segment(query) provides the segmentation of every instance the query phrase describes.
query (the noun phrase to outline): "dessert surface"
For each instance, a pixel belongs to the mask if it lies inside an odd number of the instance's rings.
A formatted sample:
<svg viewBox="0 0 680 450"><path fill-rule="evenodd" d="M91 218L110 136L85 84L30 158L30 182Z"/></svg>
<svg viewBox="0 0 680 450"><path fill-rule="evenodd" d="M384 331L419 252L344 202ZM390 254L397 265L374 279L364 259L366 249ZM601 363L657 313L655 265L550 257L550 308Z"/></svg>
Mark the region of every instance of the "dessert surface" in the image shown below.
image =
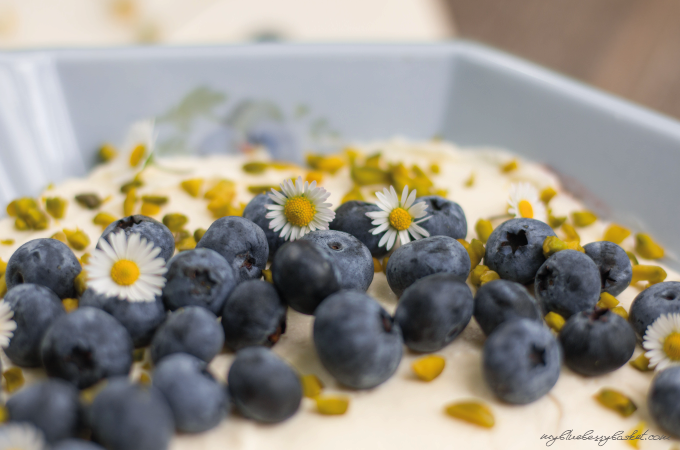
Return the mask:
<svg viewBox="0 0 680 450"><path fill-rule="evenodd" d="M288 309L286 330L272 350L303 375L314 374L323 382L325 394L347 396L350 406L344 415L330 416L319 414L315 401L304 397L299 412L280 424L260 424L233 412L214 429L198 434L175 434L170 445L171 450L264 449L411 449L418 448L447 449L463 445L467 449L543 449L551 443L541 436L559 436L571 429L572 438L590 431L593 436L629 435L643 421L649 434L664 435L650 416L646 398L655 372L638 370L628 364L603 376L584 377L563 366L557 383L548 394L528 405L511 405L500 401L486 385L482 371L482 351L486 337L473 318L459 337L436 353L447 361L442 374L428 383L417 378L410 366L423 355L406 349L395 375L382 384L369 390L353 390L339 385L319 361L312 338L313 317ZM335 210L349 194L375 203L375 193L386 185L365 185L352 193L354 182L346 151L334 172L271 162L265 150L255 149L240 155L181 156L153 161L138 177L144 182L135 188L137 198L166 197L167 201L143 211L143 201L132 204L134 213L145 212L158 220L173 212L187 217L186 230L207 229L215 219L217 206L236 216L255 195L290 178L314 179L330 193L328 200ZM564 191L557 176L543 166L497 149L461 149L450 143L436 141L416 142L393 140L352 145L351 156L362 159L378 154L380 167L401 164L409 169L416 164L433 184L427 189L461 205L468 223L467 242L477 237L474 224L485 218L495 227L508 219L508 201L514 184L527 182L539 192L552 187L557 193L549 202L551 217L567 217L566 223L574 225L572 214L587 211L585 205ZM75 253L78 258L94 249L103 227L92 222L97 214L107 213L117 219L124 216L126 194L121 194L120 186L135 179L140 167L130 167L128 154L123 154L95 168L87 178L69 180L45 191L42 196L69 199L65 217L51 221L45 230L17 231L13 217L0 220L0 240L13 240L10 245L0 245L0 258L6 262L17 248L31 239L50 237L61 230L82 230L91 242ZM443 411L449 403L465 400L481 401L491 409L496 423L487 429L451 417ZM598 403L593 397L604 388L616 389L630 398L639 409L626 418ZM399 301L388 285L384 271L377 271L367 293L393 315ZM222 180L233 182L234 197L230 205L211 205L203 194ZM593 223L575 228L582 245L601 240L610 223L597 218ZM217 379L224 381L235 354L224 350L210 364L210 369ZM638 282L615 297L626 311L644 286ZM596 441L557 441L553 448L596 448ZM94 194L104 202L92 210L73 199L83 194ZM650 441L639 442L639 449L671 449L674 440ZM204 180L197 197L190 195L181 183L192 178ZM23 369L27 385L46 376L42 369ZM130 377L138 380L149 357L147 350L144 361L136 363ZM605 448L630 448L630 442L609 440ZM619 244L629 252L636 248L633 234ZM680 280L680 275L665 267L669 280ZM566 242L565 228L558 227L555 234ZM664 265L645 259L637 254L640 264ZM632 360L644 352L638 341ZM13 364L3 355L3 370Z"/></svg>

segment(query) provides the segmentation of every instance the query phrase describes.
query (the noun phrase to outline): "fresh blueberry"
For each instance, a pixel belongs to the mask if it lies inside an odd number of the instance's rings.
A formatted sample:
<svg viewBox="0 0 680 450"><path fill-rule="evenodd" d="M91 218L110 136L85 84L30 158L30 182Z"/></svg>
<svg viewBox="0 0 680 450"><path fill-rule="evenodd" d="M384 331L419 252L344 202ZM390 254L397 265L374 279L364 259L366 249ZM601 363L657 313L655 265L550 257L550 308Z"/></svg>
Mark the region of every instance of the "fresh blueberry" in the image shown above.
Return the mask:
<svg viewBox="0 0 680 450"><path fill-rule="evenodd" d="M66 313L61 301L52 290L40 285L27 283L15 287L8 291L4 299L13 311L13 318L17 326L7 348L5 348L5 353L14 364L24 367L36 367L41 365L40 346L46 330L55 320Z"/></svg>
<svg viewBox="0 0 680 450"><path fill-rule="evenodd" d="M229 407L229 401L226 388L217 381L208 370L205 362L191 355L183 353L175 353L164 358L158 363L154 371L153 384L165 398L169 405L174 417L175 426L178 432L196 433L205 431L215 427L225 417Z"/></svg>
<svg viewBox="0 0 680 450"><path fill-rule="evenodd" d="M41 347L42 360L48 376L62 378L82 389L86 388L105 378L128 374L132 364L133 343L129 334L119 322L102 310L90 307L82 307L55 320L45 334Z"/></svg>
<svg viewBox="0 0 680 450"><path fill-rule="evenodd" d="M481 286L477 291L474 302L474 316L484 333L488 336L501 324L513 319L524 318L540 322L544 319L538 306L525 287L518 283L506 280L494 280Z"/></svg>
<svg viewBox="0 0 680 450"><path fill-rule="evenodd" d="M161 393L154 386L145 386L132 383L125 378L120 377L111 380L95 398L89 410L89 420L92 430L93 438L109 450L163 450L168 448L174 429L174 423L171 410Z"/></svg>
<svg viewBox="0 0 680 450"><path fill-rule="evenodd" d="M374 274L374 266L371 254L367 247L360 240L349 234L341 231L329 230L317 230L306 235L301 239L313 242L329 254L334 260L341 273L341 289L353 289L366 291L372 282Z"/></svg>
<svg viewBox="0 0 680 450"><path fill-rule="evenodd" d="M368 389L383 383L393 375L401 360L403 350L401 330L391 316L373 299L363 292L343 290L326 298L317 309L313 329L313 340L321 362L334 378L342 384L357 389Z"/></svg>
<svg viewBox="0 0 680 450"><path fill-rule="evenodd" d="M42 431L47 442L51 443L77 436L81 423L79 396L79 391L71 384L59 379L52 379L34 384L19 391L8 400L6 406L9 413L10 420L16 422L29 422Z"/></svg>
<svg viewBox="0 0 680 450"><path fill-rule="evenodd" d="M467 223L465 215L459 204L436 195L418 197L415 202L422 201L426 202L428 206L426 212L430 218L419 225L428 231L431 236L448 236L455 239L465 239L467 234Z"/></svg>
<svg viewBox="0 0 680 450"><path fill-rule="evenodd" d="M656 319L665 314L680 313L680 282L673 281L655 284L640 292L636 297L632 303L629 312L629 321L639 338L642 339L647 329Z"/></svg>
<svg viewBox="0 0 680 450"><path fill-rule="evenodd" d="M32 283L49 287L60 299L76 297L74 281L81 271L81 266L78 260L71 250L63 243L55 239L42 238L32 240L19 247L9 258L5 275L8 290L23 283Z"/></svg>
<svg viewBox="0 0 680 450"><path fill-rule="evenodd" d="M483 369L484 377L491 391L503 401L514 404L528 404L548 393L556 383L560 373L562 356L560 346L548 328L542 324L529 319L518 319L503 323L487 338L483 350Z"/></svg>
<svg viewBox="0 0 680 450"><path fill-rule="evenodd" d="M227 298L239 281L237 274L225 258L213 250L206 248L200 248L179 253L170 260L166 277L166 284L163 290L163 300L167 308L173 311L183 306L202 306L219 316Z"/></svg>
<svg viewBox="0 0 680 450"><path fill-rule="evenodd" d="M448 273L438 273L418 280L405 290L399 301L394 319L401 329L405 345L412 350L419 352L434 352L440 350L454 340L464 329L470 321L473 311L473 296L468 286L456 276Z"/></svg>
<svg viewBox="0 0 680 450"><path fill-rule="evenodd" d="M342 231L352 235L361 241L369 250L373 257L380 259L389 254L384 245L382 248L378 245L382 235L373 235L369 230L376 227L370 223L373 220L366 216L366 212L375 212L381 210L376 204L362 201L347 201L338 207L335 211L336 215L334 220L330 223L329 228L332 230Z"/></svg>
<svg viewBox="0 0 680 450"><path fill-rule="evenodd" d="M542 248L544 240L549 236L556 236L551 227L543 222L534 219L520 218L506 221L494 229L487 242L485 257L485 264L492 270L498 273L501 278L524 284L529 284L533 282L537 271L545 261Z"/></svg>
<svg viewBox="0 0 680 450"><path fill-rule="evenodd" d="M565 364L574 371L583 375L592 376L602 375L613 371L624 365L631 357L634 351L636 342L635 332L625 319L609 310L596 308L590 311L585 311L572 315L560 331L559 338L564 354Z"/></svg>
<svg viewBox="0 0 680 450"><path fill-rule="evenodd" d="M456 240L447 236L434 236L427 238L410 242L396 249L390 257L386 269L387 280L390 287L397 296L401 296L404 290L420 278L437 273L450 273L463 280L467 279L471 267L471 263L469 255L465 248Z"/></svg>
<svg viewBox="0 0 680 450"><path fill-rule="evenodd" d="M318 305L328 296L341 289L342 281L341 273L333 258L314 243L306 240L299 240L283 245L275 256L271 268L274 285L285 302L296 311L306 314L313 314Z"/></svg>
<svg viewBox="0 0 680 450"><path fill-rule="evenodd" d="M271 423L280 422L292 416L298 410L302 397L302 389L298 375L289 365L267 348L258 346L245 348L238 352L228 372L228 384L231 397L239 412L246 417L261 422Z"/></svg>
<svg viewBox="0 0 680 450"><path fill-rule="evenodd" d="M263 230L266 236L269 248L269 259L271 260L280 247L287 241L280 237L280 231L276 232L269 228L270 219L266 218L265 215L270 211L265 208L266 205L271 205L276 204L269 196L267 193L263 193L256 196L249 202L243 212L243 217L253 222Z"/></svg>
<svg viewBox="0 0 680 450"><path fill-rule="evenodd" d="M119 230L124 230L126 237L133 233L137 233L155 246L161 249L160 255L167 263L173 255L175 250L175 243L173 234L164 224L150 217L139 215L132 215L118 220L110 224L102 233L101 238L108 241L108 235Z"/></svg>
<svg viewBox="0 0 680 450"><path fill-rule="evenodd" d="M629 286L632 279L632 266L629 258L626 252L621 247L614 243L606 241L599 241L587 244L583 247L586 253L595 263L599 269L601 280L601 290L615 296L619 295Z"/></svg>
<svg viewBox="0 0 680 450"><path fill-rule="evenodd" d="M79 302L80 307L88 306L100 309L108 313L121 323L125 327L133 341L133 345L137 348L147 346L151 341L152 336L157 328L164 320L166 316L166 312L161 298L157 297L154 301L148 302L133 302L114 297L107 296L103 294L98 293L89 287L83 294Z"/></svg>
<svg viewBox="0 0 680 450"><path fill-rule="evenodd" d="M197 357L208 363L221 351L224 343L224 334L216 316L205 308L197 306L186 306L170 314L167 319L157 330L152 340L150 348L152 360L156 363L166 356L173 353L187 353Z"/></svg>
<svg viewBox="0 0 680 450"><path fill-rule="evenodd" d="M259 345L271 347L278 341L286 329L286 319L287 307L280 297L272 284L259 280L252 280L239 284L226 301L222 315L222 325L224 332L226 345L234 351L248 346Z"/></svg>
<svg viewBox="0 0 680 450"><path fill-rule="evenodd" d="M535 283L535 296L547 312L553 311L561 315L566 319L579 312L593 309L599 300L601 287L600 273L595 263L585 254L575 250L564 250L554 254L544 262L536 274Z"/></svg>
<svg viewBox="0 0 680 450"><path fill-rule="evenodd" d="M224 257L238 275L238 281L244 281L250 279L260 279L261 271L265 269L269 253L267 238L263 229L251 221L241 217L230 216L220 218L212 223L195 248L205 248L214 250Z"/></svg>
<svg viewBox="0 0 680 450"><path fill-rule="evenodd" d="M92 442L79 439L67 439L61 441L55 445L51 447L51 450L104 450L102 447Z"/></svg>
<svg viewBox="0 0 680 450"><path fill-rule="evenodd" d="M680 438L680 367L676 366L663 370L653 379L648 396L648 406L650 414L657 424L666 432L676 438Z"/></svg>

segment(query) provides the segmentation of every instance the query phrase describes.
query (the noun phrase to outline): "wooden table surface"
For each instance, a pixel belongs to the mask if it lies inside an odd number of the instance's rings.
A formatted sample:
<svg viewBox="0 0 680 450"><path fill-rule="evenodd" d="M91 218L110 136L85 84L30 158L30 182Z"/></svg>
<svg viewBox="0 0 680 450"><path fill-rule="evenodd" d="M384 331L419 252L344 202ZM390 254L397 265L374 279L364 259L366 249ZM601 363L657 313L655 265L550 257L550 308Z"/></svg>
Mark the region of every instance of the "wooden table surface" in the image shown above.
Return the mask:
<svg viewBox="0 0 680 450"><path fill-rule="evenodd" d="M450 10L460 37L479 41L528 59L600 88L680 119L680 0L444 0Z"/></svg>

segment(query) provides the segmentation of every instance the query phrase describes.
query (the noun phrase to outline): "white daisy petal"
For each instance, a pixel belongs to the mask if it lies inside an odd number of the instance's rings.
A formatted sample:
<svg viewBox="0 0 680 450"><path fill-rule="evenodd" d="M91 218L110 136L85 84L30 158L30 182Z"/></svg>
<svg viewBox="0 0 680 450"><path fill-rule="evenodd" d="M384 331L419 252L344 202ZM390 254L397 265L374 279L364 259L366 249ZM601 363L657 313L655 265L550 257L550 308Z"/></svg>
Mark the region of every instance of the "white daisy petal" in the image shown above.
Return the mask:
<svg viewBox="0 0 680 450"><path fill-rule="evenodd" d="M391 250L395 243L398 233L394 230L390 230L390 232L388 232L389 238L386 248L388 251Z"/></svg>
<svg viewBox="0 0 680 450"><path fill-rule="evenodd" d="M399 232L399 235L400 243L403 245L409 242L410 242L409 231L407 230L403 230Z"/></svg>
<svg viewBox="0 0 680 450"><path fill-rule="evenodd" d="M409 191L408 186L404 186L401 196L401 203L394 188L390 185L389 190L386 188L381 192L374 192L378 200L377 205L381 211L373 211L365 214L372 219L371 224L377 227L367 230L374 235L384 233L378 244L380 247L385 246L387 250L390 250L394 244L401 245L410 242L411 239L415 240L430 236L428 232L417 224L427 220L432 216L427 216L427 203L423 201L416 202L417 190ZM395 226L403 227L403 222L393 225L390 218L395 209L403 210L396 217L403 215L404 211L412 218L407 229L396 230Z"/></svg>

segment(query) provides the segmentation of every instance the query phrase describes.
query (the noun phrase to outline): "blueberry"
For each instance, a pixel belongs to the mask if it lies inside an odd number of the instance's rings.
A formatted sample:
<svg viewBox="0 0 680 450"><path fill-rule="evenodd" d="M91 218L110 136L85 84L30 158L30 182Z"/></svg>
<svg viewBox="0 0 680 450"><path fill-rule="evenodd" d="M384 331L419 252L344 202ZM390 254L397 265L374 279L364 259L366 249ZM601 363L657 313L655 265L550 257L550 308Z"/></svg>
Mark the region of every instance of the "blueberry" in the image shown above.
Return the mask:
<svg viewBox="0 0 680 450"><path fill-rule="evenodd" d="M153 384L165 398L173 413L176 430L180 432L196 433L205 431L215 427L225 417L229 407L229 401L226 388L217 381L207 369L205 362L191 355L183 353L175 353L164 358L158 363L154 371Z"/></svg>
<svg viewBox="0 0 680 450"><path fill-rule="evenodd" d="M378 244L382 235L373 235L369 230L376 227L370 223L373 220L366 216L366 212L375 212L381 210L376 204L362 201L348 201L339 206L335 211L336 215L334 220L328 225L331 230L342 231L352 235L361 241L369 250L372 256L379 259L385 257L388 253L385 246L381 247Z"/></svg>
<svg viewBox="0 0 680 450"><path fill-rule="evenodd" d="M332 230L317 230L306 235L301 239L313 242L318 245L333 258L341 273L341 289L354 289L366 291L372 282L374 274L374 266L371 254L367 247L355 237L345 232Z"/></svg>
<svg viewBox="0 0 680 450"><path fill-rule="evenodd" d="M629 258L626 252L621 247L614 243L606 241L599 241L587 244L583 247L586 253L595 263L599 269L601 280L601 290L615 296L619 295L629 286L632 279L632 266Z"/></svg>
<svg viewBox="0 0 680 450"><path fill-rule="evenodd" d="M276 232L269 228L270 219L266 218L265 215L270 211L265 208L265 205L271 205L276 204L269 196L267 193L263 193L256 196L249 202L243 212L243 217L253 222L263 230L267 239L269 250L269 259L271 260L280 247L287 241L280 237L280 231Z"/></svg>
<svg viewBox="0 0 680 450"><path fill-rule="evenodd" d="M230 216L220 218L212 223L195 248L205 248L214 250L224 257L236 272L239 281L244 281L250 279L257 279L261 277L261 271L265 269L269 253L269 248L266 236L262 228L251 221L241 217Z"/></svg>
<svg viewBox="0 0 680 450"><path fill-rule="evenodd" d="M556 383L559 377L562 357L560 347L550 331L542 324L529 319L518 319L503 323L487 338L483 350L483 369L484 377L491 391L503 401L514 404L528 404L548 393Z"/></svg>
<svg viewBox="0 0 680 450"><path fill-rule="evenodd" d="M629 321L639 338L642 339L648 327L661 315L675 313L680 313L680 282L673 281L655 284L640 292L636 297L632 303L629 312Z"/></svg>
<svg viewBox="0 0 680 450"><path fill-rule="evenodd" d="M198 249L181 252L170 260L166 277L166 284L163 290L163 300L167 308L173 311L184 306L202 306L219 316L227 298L239 281L237 273L231 266L226 259L216 252L207 248L198 248Z"/></svg>
<svg viewBox="0 0 680 450"><path fill-rule="evenodd" d="M494 280L481 286L477 291L474 302L474 316L484 333L488 336L500 325L510 320L521 318L542 322L543 318L540 309L525 287L518 283L506 280Z"/></svg>
<svg viewBox="0 0 680 450"><path fill-rule="evenodd" d="M98 293L89 287L83 294L79 302L80 307L88 306L100 309L108 313L125 327L133 341L134 347L143 347L149 344L154 333L158 326L164 321L166 314L161 297L158 297L153 301L149 302L133 302L113 297Z"/></svg>
<svg viewBox="0 0 680 450"><path fill-rule="evenodd" d="M43 238L32 240L22 245L13 253L8 262L5 275L8 290L23 283L32 283L49 287L60 299L76 297L76 292L74 286L74 280L81 271L81 266L78 260L71 250L63 243L55 239Z"/></svg>
<svg viewBox="0 0 680 450"><path fill-rule="evenodd" d="M551 227L543 222L534 219L520 218L506 221L494 229L487 242L485 257L485 264L492 270L498 273L501 278L524 284L529 284L533 282L537 271L545 261L542 248L544 240L549 236L556 236Z"/></svg>
<svg viewBox="0 0 680 450"><path fill-rule="evenodd" d="M283 245L275 256L271 267L274 285L285 302L296 311L306 314L313 314L318 305L328 296L341 289L342 281L341 273L337 265L328 253L322 250L315 243L305 240L299 240Z"/></svg>
<svg viewBox="0 0 680 450"><path fill-rule="evenodd" d="M132 363L133 343L126 329L110 315L103 311L92 307L82 307L55 320L45 334L41 347L41 356L48 376L62 378L83 389L93 385L103 378L129 374Z"/></svg>
<svg viewBox="0 0 680 450"><path fill-rule="evenodd" d="M102 447L92 442L79 439L67 439L61 441L57 444L51 447L51 450L104 450Z"/></svg>
<svg viewBox="0 0 680 450"><path fill-rule="evenodd" d="M583 253L573 250L564 250L554 254L544 262L536 274L535 283L535 296L547 312L553 311L561 315L566 319L572 315L582 311L590 310L596 306L600 296L601 282L600 273L593 260Z"/></svg>
<svg viewBox="0 0 680 450"><path fill-rule="evenodd" d="M680 438L680 367L676 366L663 370L653 379L648 396L648 406L650 414L655 421L663 430L676 438Z"/></svg>
<svg viewBox="0 0 680 450"><path fill-rule="evenodd" d="M631 357L635 349L636 339L634 331L625 319L609 310L596 308L590 311L585 311L572 315L560 331L559 338L564 354L565 364L574 371L583 375L590 376L602 375L613 371L624 365Z"/></svg>
<svg viewBox="0 0 680 450"><path fill-rule="evenodd" d="M53 291L46 287L40 285L27 283L15 287L8 291L4 299L8 304L14 313L13 319L17 325L8 347L5 349L5 353L14 364L24 367L36 367L41 365L40 346L46 330L55 320L66 313L61 301Z"/></svg>
<svg viewBox="0 0 680 450"><path fill-rule="evenodd" d="M419 225L428 231L431 236L448 236L455 239L465 239L467 235L467 223L465 215L459 204L436 195L418 197L415 202L422 201L427 203L428 207L426 212L430 218Z"/></svg>
<svg viewBox="0 0 680 450"><path fill-rule="evenodd" d="M464 280L467 279L471 266L470 258L465 248L456 240L447 236L435 236L410 242L396 249L389 259L386 269L387 280L390 287L397 296L401 296L404 290L420 278L436 273L450 273Z"/></svg>
<svg viewBox="0 0 680 450"><path fill-rule="evenodd" d="M34 384L19 391L8 400L6 406L9 413L10 420L16 422L29 422L42 431L47 442L52 443L76 436L80 429L81 422L79 396L79 391L71 384L59 379L52 379Z"/></svg>
<svg viewBox="0 0 680 450"><path fill-rule="evenodd" d="M248 346L259 345L271 347L278 341L286 329L286 319L287 307L280 297L272 284L258 280L250 280L237 286L226 301L222 315L222 325L224 332L226 345L234 351Z"/></svg>
<svg viewBox="0 0 680 450"><path fill-rule="evenodd" d="M246 417L261 422L271 423L280 422L294 415L300 406L302 395L302 389L298 375L293 369L270 350L264 347L249 347L238 351L228 373L228 384L231 397L237 409Z"/></svg>
<svg viewBox="0 0 680 450"><path fill-rule="evenodd" d="M453 274L441 273L428 276L417 281L405 290L399 301L394 319L401 329L405 345L412 350L420 352L434 352L440 350L451 342L462 332L469 322L472 316L474 304L472 293L466 284Z"/></svg>
<svg viewBox="0 0 680 450"><path fill-rule="evenodd" d="M145 386L132 383L125 378L116 378L111 380L95 398L89 411L89 417L92 430L93 438L109 450L163 450L168 448L174 429L174 423L172 413L166 401L158 390L152 386Z"/></svg>
<svg viewBox="0 0 680 450"><path fill-rule="evenodd" d="M169 354L183 352L197 357L208 363L221 351L224 343L224 335L216 316L205 308L197 306L189 306L179 309L168 316L167 320L158 328L151 342L150 350L152 359L155 363Z"/></svg>
<svg viewBox="0 0 680 450"><path fill-rule="evenodd" d="M317 309L313 329L313 339L317 352L322 363L335 379L346 386L358 389L368 389L383 383L395 373L402 356L402 339L400 327L387 312L374 300L363 292L343 290L326 298Z"/></svg>
<svg viewBox="0 0 680 450"><path fill-rule="evenodd" d="M161 249L160 255L167 263L173 255L175 250L175 243L173 234L164 224L150 217L142 215L132 215L118 220L110 224L102 233L101 238L108 241L109 234L123 229L127 237L133 233L137 233L155 246Z"/></svg>

